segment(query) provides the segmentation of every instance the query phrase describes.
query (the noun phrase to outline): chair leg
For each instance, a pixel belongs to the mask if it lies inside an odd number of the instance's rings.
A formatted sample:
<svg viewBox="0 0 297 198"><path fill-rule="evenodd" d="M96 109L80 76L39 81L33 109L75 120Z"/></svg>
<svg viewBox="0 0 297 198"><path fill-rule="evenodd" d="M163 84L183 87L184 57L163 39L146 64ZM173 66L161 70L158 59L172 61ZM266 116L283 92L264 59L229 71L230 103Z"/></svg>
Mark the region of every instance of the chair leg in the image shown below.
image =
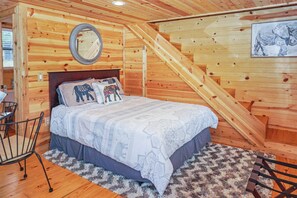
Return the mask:
<svg viewBox="0 0 297 198"><path fill-rule="evenodd" d="M24 176L23 176L25 180L27 178L26 165L26 158L24 161Z"/></svg>
<svg viewBox="0 0 297 198"><path fill-rule="evenodd" d="M20 171L23 171L24 170L20 162L18 162L20 169Z"/></svg>
<svg viewBox="0 0 297 198"><path fill-rule="evenodd" d="M52 192L53 190L53 189L50 184L49 178L48 177L44 166L41 158L39 154L35 152L34 152L39 161L42 166L44 173L46 177L47 182L49 187L49 192Z"/></svg>

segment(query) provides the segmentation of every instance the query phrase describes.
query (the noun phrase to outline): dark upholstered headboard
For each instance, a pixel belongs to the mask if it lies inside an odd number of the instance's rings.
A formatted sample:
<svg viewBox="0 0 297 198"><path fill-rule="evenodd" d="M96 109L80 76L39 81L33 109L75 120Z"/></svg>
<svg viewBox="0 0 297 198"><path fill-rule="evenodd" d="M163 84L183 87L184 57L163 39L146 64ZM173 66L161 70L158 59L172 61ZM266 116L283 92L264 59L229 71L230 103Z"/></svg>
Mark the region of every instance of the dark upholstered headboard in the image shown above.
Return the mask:
<svg viewBox="0 0 297 198"><path fill-rule="evenodd" d="M56 90L61 83L68 81L72 81L81 80L89 78L94 78L99 79L111 77L117 77L120 81L120 78L119 69L113 69L111 70L98 70L78 71L57 72L49 72L49 94L50 106L50 110L59 104L58 100L58 96L56 92Z"/></svg>

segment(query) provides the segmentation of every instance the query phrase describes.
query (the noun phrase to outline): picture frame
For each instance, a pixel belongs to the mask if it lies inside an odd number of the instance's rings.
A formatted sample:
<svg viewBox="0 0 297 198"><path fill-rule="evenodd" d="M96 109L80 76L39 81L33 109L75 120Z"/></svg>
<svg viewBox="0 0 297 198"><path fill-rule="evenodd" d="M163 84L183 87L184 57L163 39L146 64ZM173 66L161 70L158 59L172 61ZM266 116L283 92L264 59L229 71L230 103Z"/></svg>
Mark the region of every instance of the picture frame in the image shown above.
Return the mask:
<svg viewBox="0 0 297 198"><path fill-rule="evenodd" d="M287 20L285 21L276 21L272 22L256 23L252 24L251 31L251 57L297 57L297 20Z"/></svg>

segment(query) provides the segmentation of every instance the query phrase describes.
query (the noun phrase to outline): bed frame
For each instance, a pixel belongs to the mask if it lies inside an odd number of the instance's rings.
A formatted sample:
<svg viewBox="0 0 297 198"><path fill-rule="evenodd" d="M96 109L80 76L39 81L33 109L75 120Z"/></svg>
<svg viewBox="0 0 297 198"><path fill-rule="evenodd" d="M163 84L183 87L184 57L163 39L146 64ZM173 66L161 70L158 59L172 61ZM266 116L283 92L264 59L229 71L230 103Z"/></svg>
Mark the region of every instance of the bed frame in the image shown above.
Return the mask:
<svg viewBox="0 0 297 198"><path fill-rule="evenodd" d="M117 77L119 81L120 80L120 76L119 69L114 69L110 70L95 70L79 71L75 71L55 72L48 72L49 78L49 94L50 106L50 110L59 104L58 100L58 96L56 90L60 84L64 82L69 81L83 80L91 77L92 78L100 79L104 78L113 77Z"/></svg>

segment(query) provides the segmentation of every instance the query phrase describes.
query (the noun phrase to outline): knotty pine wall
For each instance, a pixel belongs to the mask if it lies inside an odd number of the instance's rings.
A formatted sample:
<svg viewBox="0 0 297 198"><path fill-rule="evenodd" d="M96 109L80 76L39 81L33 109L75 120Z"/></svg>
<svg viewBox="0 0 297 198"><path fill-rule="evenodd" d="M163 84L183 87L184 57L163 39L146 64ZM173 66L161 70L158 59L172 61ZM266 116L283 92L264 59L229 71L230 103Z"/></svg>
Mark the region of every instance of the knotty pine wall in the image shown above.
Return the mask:
<svg viewBox="0 0 297 198"><path fill-rule="evenodd" d="M27 69L28 74L27 78L28 82L28 90L27 95L29 103L27 111L28 111L28 117L34 117L44 110L46 118L50 116L49 101L48 78L48 72L60 71L83 70L112 69L123 69L123 26L117 24L79 16L57 11L39 8L39 7L27 6L27 28L28 58ZM103 44L103 51L99 60L92 65L83 65L74 60L69 49L69 37L72 30L75 26L82 23L89 23L96 27L102 36ZM41 140L47 140L49 136L48 127L43 124L41 131L40 138L44 138ZM37 76L37 75L42 72L44 80L39 82ZM121 71L121 81L124 82L124 78L123 71Z"/></svg>
<svg viewBox="0 0 297 198"><path fill-rule="evenodd" d="M180 78L155 54L147 47L147 73L146 71L147 79L145 83L144 81L146 97L163 100L196 104L207 106L210 106L197 94ZM125 94L130 95L143 95L139 92L135 93L135 90L142 89L141 85L142 83L142 62L143 56L141 52L143 45L142 41L133 34L129 30L125 29L125 53L131 57L131 59L125 61L125 73L126 87ZM212 139L217 142L233 145L242 145L240 147L251 148L248 142L231 126L219 115L217 114L220 121L217 130L212 130ZM138 80L136 89L127 89L129 80L135 81Z"/></svg>
<svg viewBox="0 0 297 198"><path fill-rule="evenodd" d="M192 53L194 56L194 62L198 65L207 65L207 74L220 77L222 87L235 89L235 98L241 101L255 101L251 112L256 115L264 115L269 116L269 131L281 130L287 132L297 132L297 125L295 124L297 120L297 88L296 84L297 72L297 59L292 57L288 58L250 58L251 34L251 24L261 22L296 19L296 14L297 7L289 7L259 11L215 16L159 23L160 31L170 34L170 41L182 44L182 51L186 53ZM166 100L199 104L208 106L196 93L173 72L155 55L148 48L147 82L143 82L146 84L147 97ZM239 145L243 147L251 148L241 135L219 115L220 123L218 129L212 132L213 139L217 142L233 145ZM141 48L142 42L129 34L127 34L126 41L129 45ZM138 50L130 51L135 60L141 61L142 55ZM140 73L139 69L136 70L131 68L132 71ZM126 76L126 81L129 81L130 76Z"/></svg>
<svg viewBox="0 0 297 198"><path fill-rule="evenodd" d="M6 85L7 85L7 89L11 89L13 88L12 83L14 77L13 76L13 69L9 68L10 69L4 69L3 72L3 84Z"/></svg>
<svg viewBox="0 0 297 198"><path fill-rule="evenodd" d="M293 7L268 10L208 17L160 23L160 30L170 34L171 41L181 43L183 52L194 53L195 64L207 64L207 74L221 77L221 85L225 88L236 88L235 96L238 100L249 101L255 101L252 110L253 114L269 116L269 128L276 128L297 131L297 127L296 123L297 119L297 88L296 84L297 72L297 57L275 58L250 58L251 49L251 25L254 23L285 20L296 19L297 7Z"/></svg>
<svg viewBox="0 0 297 198"><path fill-rule="evenodd" d="M207 75L221 76L221 86L225 88L236 88L235 97L239 100L255 102L252 109L252 113L259 115L265 115L269 116L269 127L274 128L295 131L297 132L297 125L295 124L297 120L297 88L296 84L297 72L297 58L290 57L282 58L250 58L251 49L251 25L254 23L285 20L296 19L297 6L284 8L274 9L216 16L160 23L160 31L170 34L171 41L181 43L182 45L182 51L194 54L194 62L197 64L207 64Z"/></svg>

